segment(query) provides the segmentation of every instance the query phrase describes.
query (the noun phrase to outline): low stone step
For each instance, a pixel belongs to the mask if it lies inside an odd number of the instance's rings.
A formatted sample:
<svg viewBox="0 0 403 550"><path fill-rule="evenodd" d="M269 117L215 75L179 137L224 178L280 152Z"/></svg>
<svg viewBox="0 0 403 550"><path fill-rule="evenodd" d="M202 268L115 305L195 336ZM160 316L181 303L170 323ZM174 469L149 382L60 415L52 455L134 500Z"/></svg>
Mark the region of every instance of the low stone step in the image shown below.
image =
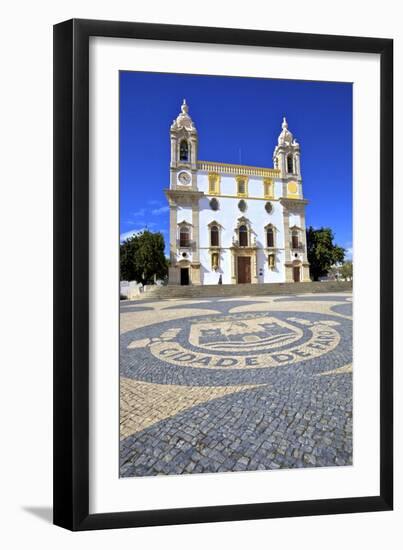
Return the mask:
<svg viewBox="0 0 403 550"><path fill-rule="evenodd" d="M346 292L352 290L352 282L342 281L323 281L317 282L249 284L225 285L188 286L174 285L169 285L160 287L156 287L140 295L138 299L159 299L182 298L220 297L243 296L256 296L290 294L319 293Z"/></svg>

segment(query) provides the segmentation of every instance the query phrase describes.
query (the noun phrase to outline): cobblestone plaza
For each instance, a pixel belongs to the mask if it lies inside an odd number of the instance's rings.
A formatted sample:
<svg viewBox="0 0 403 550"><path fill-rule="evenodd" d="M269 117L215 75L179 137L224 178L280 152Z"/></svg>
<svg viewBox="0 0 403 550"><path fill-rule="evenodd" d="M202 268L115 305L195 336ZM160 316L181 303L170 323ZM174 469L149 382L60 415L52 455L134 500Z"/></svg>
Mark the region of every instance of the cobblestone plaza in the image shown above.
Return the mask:
<svg viewBox="0 0 403 550"><path fill-rule="evenodd" d="M290 468L352 465L352 293L314 295L222 298L121 302L120 333L120 477Z"/></svg>

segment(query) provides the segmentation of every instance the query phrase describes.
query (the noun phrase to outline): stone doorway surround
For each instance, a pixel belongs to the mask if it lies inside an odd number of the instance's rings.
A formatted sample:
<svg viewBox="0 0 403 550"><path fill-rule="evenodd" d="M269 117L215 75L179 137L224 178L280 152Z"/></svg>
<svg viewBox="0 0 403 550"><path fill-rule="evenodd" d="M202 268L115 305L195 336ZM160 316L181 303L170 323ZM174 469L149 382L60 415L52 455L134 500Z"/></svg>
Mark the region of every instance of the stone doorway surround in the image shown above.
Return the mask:
<svg viewBox="0 0 403 550"><path fill-rule="evenodd" d="M232 284L238 284L238 257L249 257L250 259L251 284L258 284L257 265L257 247L231 247L231 280Z"/></svg>
<svg viewBox="0 0 403 550"><path fill-rule="evenodd" d="M237 284L249 284L251 281L251 258L248 256L237 256Z"/></svg>
<svg viewBox="0 0 403 550"><path fill-rule="evenodd" d="M285 268L286 282L294 282L294 270L295 266L300 268L300 277L299 282L311 282L309 272L310 274L309 267L309 263L303 262L300 260L294 260L293 262L289 262L285 263Z"/></svg>
<svg viewBox="0 0 403 550"><path fill-rule="evenodd" d="M189 281L188 285L201 285L200 267L200 263L196 262L192 262L189 260L179 260L175 266L169 268L169 285L181 285L181 268L189 268Z"/></svg>
<svg viewBox="0 0 403 550"><path fill-rule="evenodd" d="M183 267L181 268L180 269L180 283L182 286L186 286L190 284L190 279L189 268L187 267Z"/></svg>

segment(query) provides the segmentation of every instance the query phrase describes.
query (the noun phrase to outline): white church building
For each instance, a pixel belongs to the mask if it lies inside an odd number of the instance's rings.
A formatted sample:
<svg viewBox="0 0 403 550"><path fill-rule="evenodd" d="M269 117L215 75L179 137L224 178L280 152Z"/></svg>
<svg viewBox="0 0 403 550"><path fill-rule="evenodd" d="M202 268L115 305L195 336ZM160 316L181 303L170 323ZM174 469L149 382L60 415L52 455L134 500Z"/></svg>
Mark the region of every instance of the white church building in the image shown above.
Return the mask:
<svg viewBox="0 0 403 550"><path fill-rule="evenodd" d="M289 130L287 120L283 118L282 129L273 153L273 168L198 160L198 134L184 99L179 116L173 122L170 129L171 151L170 174L170 186L165 191L170 210L170 253L169 284L200 285L260 283L303 282L310 281L305 228L305 207L307 203L303 196L300 162L300 147Z"/></svg>

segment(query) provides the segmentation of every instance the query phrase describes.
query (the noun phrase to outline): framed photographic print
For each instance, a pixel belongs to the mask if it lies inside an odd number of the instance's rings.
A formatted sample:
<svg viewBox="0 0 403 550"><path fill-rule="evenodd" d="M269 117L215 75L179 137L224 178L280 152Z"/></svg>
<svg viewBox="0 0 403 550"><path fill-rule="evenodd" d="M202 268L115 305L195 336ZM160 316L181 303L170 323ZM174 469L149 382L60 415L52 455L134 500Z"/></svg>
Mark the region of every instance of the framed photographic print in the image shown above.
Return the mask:
<svg viewBox="0 0 403 550"><path fill-rule="evenodd" d="M393 507L392 326L393 46L391 39L333 36L73 19L54 26L54 523L68 529L81 530L389 510Z"/></svg>

